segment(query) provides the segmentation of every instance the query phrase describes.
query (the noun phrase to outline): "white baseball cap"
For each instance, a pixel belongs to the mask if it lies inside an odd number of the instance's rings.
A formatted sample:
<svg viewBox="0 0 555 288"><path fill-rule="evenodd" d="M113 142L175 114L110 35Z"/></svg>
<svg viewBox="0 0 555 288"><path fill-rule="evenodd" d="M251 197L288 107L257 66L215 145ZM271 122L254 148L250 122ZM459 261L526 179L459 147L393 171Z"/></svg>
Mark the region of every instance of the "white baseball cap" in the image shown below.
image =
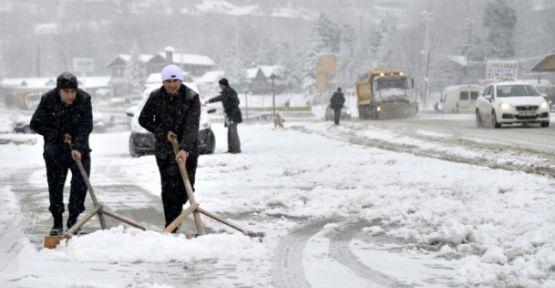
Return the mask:
<svg viewBox="0 0 555 288"><path fill-rule="evenodd" d="M183 71L177 66L173 64L171 64L166 66L162 69L161 75L162 81L170 80L171 79L175 79L182 80Z"/></svg>

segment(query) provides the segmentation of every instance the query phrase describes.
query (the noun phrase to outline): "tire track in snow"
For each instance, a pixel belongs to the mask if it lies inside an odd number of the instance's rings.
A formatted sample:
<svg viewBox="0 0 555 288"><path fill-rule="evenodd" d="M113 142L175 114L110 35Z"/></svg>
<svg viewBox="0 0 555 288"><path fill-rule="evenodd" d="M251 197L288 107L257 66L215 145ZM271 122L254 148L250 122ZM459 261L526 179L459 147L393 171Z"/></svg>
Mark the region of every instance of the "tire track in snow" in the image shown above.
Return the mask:
<svg viewBox="0 0 555 288"><path fill-rule="evenodd" d="M364 146L401 153L408 153L417 156L431 158L453 162L473 165L484 166L493 169L500 169L510 171L520 171L531 174L555 177L555 166L549 165L545 165L543 160L541 159L532 163L497 162L495 157L491 159L484 157L480 158L460 155L443 151L420 147L412 144L391 142L383 139L374 139L374 138L356 135L356 129L352 127L345 127L350 131L342 131L339 129L328 129L327 132L309 128L305 126L291 126L290 128L297 131L308 134L314 134L331 139L344 142L348 142L352 144ZM495 154L495 151L490 152Z"/></svg>
<svg viewBox="0 0 555 288"><path fill-rule="evenodd" d="M292 230L281 240L277 248L272 269L273 285L278 288L310 288L311 286L306 279L302 260L304 248L309 239L320 231L327 223L332 222L329 220L322 220L307 225L303 225Z"/></svg>
<svg viewBox="0 0 555 288"><path fill-rule="evenodd" d="M330 245L330 255L338 262L352 270L357 275L367 281L370 287L376 284L385 287L399 288L409 287L389 276L373 269L363 264L355 254L351 250L349 245L352 240L367 223L359 222L358 223L350 225L330 237L331 242Z"/></svg>

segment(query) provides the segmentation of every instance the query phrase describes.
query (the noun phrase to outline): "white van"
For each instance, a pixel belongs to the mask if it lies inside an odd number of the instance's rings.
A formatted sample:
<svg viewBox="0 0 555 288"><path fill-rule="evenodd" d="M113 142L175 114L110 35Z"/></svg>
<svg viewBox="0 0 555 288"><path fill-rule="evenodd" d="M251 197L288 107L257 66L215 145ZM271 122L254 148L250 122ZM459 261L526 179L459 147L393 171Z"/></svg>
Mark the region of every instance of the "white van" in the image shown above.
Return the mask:
<svg viewBox="0 0 555 288"><path fill-rule="evenodd" d="M442 109L443 113L474 113L476 106L476 101L479 96L480 90L481 90L479 85L458 85L454 86L449 86L444 90L444 94L442 100Z"/></svg>

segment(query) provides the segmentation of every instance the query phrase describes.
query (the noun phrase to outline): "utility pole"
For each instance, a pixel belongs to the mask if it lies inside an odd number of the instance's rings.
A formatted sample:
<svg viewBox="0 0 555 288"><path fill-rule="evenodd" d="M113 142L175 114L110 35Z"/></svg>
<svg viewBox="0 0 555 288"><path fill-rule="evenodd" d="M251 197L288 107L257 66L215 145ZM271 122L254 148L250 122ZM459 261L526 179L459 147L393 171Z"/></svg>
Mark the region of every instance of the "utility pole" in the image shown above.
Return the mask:
<svg viewBox="0 0 555 288"><path fill-rule="evenodd" d="M424 42L425 40L424 47L425 65L424 90L422 98L423 106L426 107L427 105L429 94L429 72L430 52L431 48L430 47L430 22L433 21L433 13L426 11L422 11L422 17L421 21L424 22L425 28L425 37Z"/></svg>
<svg viewBox="0 0 555 288"><path fill-rule="evenodd" d="M276 113L275 96L275 76L276 78L275 74L272 73L270 77L271 77L272 83L272 97L273 115L273 119L277 118L276 117Z"/></svg>
<svg viewBox="0 0 555 288"><path fill-rule="evenodd" d="M470 50L472 49L473 29L470 11L470 0L466 0L466 14L465 25L467 41L466 54L467 61L469 61L471 56Z"/></svg>

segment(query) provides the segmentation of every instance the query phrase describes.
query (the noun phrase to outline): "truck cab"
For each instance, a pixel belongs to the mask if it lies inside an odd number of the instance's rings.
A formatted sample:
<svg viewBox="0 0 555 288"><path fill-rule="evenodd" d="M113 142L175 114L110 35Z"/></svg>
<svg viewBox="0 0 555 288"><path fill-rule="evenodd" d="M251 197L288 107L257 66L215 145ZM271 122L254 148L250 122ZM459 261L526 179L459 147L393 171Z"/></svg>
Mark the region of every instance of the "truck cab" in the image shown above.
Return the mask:
<svg viewBox="0 0 555 288"><path fill-rule="evenodd" d="M418 108L416 103L412 103L409 99L409 89L408 79L402 71L373 71L364 75L356 84L356 91L359 114L359 118L366 119L406 118L416 115Z"/></svg>

